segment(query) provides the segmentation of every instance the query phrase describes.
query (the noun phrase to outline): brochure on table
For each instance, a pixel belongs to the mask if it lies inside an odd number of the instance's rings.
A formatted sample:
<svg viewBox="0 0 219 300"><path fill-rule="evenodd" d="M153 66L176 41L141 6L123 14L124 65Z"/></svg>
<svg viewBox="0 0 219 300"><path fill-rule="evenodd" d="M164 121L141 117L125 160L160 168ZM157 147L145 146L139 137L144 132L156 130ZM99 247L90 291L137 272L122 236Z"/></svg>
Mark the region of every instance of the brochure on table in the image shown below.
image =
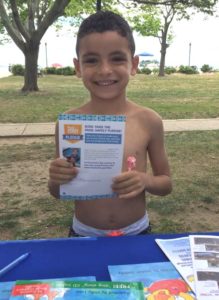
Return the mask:
<svg viewBox="0 0 219 300"><path fill-rule="evenodd" d="M109 273L112 281L127 281L125 282L139 281L143 283L144 287L145 295L145 299L156 300L154 299L188 300L192 300L196 299L193 293L190 288L178 272L171 262L159 262L155 263L144 263L140 264L120 265L112 265L108 266Z"/></svg>
<svg viewBox="0 0 219 300"><path fill-rule="evenodd" d="M192 259L195 279L195 286L197 298L200 300L219 300L219 236L201 235L190 235L190 242Z"/></svg>
<svg viewBox="0 0 219 300"><path fill-rule="evenodd" d="M125 116L103 115L88 115L66 114L59 115L59 147L60 157L65 158L73 163L79 170L78 175L69 183L61 185L60 190L60 199L89 200L100 198L112 197L115 196L111 188L113 177L121 173L122 167L124 146Z"/></svg>
<svg viewBox="0 0 219 300"><path fill-rule="evenodd" d="M92 282L56 281L31 283L27 281L25 282L17 282L14 288L13 288L10 300L40 300L47 299L51 300L55 299L60 300L95 300L99 299L110 300L144 300L143 286L142 283L132 282L133 283L109 282Z"/></svg>
<svg viewBox="0 0 219 300"><path fill-rule="evenodd" d="M8 300L10 297L12 290L16 283L16 281L12 281L8 282L0 282L0 300ZM43 282L47 281L47 282L56 280L73 281L96 281L96 277L94 276L82 276L78 277L68 277L64 278L48 279L42 279L39 281ZM31 282L30 280L29 282Z"/></svg>
<svg viewBox="0 0 219 300"><path fill-rule="evenodd" d="M195 293L194 273L193 272L192 260L189 237L181 237L183 238L169 239L155 239L155 240L159 246L168 258L173 264L187 283Z"/></svg>

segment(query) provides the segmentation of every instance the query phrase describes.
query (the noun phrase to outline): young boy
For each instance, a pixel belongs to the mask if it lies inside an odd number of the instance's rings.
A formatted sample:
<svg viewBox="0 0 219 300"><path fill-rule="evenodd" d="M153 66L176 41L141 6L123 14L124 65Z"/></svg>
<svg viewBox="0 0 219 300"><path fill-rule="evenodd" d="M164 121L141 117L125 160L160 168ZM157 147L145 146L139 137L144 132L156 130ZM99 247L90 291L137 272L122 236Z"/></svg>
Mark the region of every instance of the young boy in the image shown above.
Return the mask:
<svg viewBox="0 0 219 300"><path fill-rule="evenodd" d="M70 236L98 236L131 235L139 234L148 232L149 226L149 221L146 211L145 192L157 195L165 195L171 192L172 187L169 167L164 145L164 137L162 121L159 115L150 109L142 107L126 99L126 88L128 84L130 75L135 75L137 70L139 60L138 56L134 56L135 46L131 30L127 22L120 16L111 12L100 11L90 16L82 22L78 32L76 48L77 58L73 59L77 76L81 78L90 95L90 101L78 108L69 110L68 114L85 114L126 115L125 142L122 173L115 177L112 182L112 189L119 196L112 198L91 200L85 201L75 201L75 213ZM64 159L59 158L58 142L58 127L56 133L56 148L57 158L51 162L50 167L49 189L51 194L58 198L60 185L74 179L79 171L69 162ZM135 169L130 171L127 167L127 159L130 155L136 159ZM153 174L147 172L147 162L150 158Z"/></svg>

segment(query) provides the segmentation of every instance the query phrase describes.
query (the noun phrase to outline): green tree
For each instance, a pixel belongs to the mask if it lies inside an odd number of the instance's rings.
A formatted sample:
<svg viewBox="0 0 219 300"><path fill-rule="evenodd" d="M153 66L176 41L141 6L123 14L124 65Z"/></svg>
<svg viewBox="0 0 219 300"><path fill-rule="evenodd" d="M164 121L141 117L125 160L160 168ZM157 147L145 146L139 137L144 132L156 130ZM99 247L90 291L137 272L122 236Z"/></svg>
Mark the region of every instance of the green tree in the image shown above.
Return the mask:
<svg viewBox="0 0 219 300"><path fill-rule="evenodd" d="M0 22L0 45L4 44L5 43L10 41L10 40L5 33L5 32L4 28L1 24Z"/></svg>
<svg viewBox="0 0 219 300"><path fill-rule="evenodd" d="M88 14L96 11L96 9L101 9L101 3L104 8L109 8L112 1L106 0L102 4L101 0L26 0L28 1L20 0L0 0L0 31L1 41L8 35L23 53L25 57L25 67L24 84L21 90L26 92L31 91L38 91L37 74L37 66L40 42L49 27L60 17L74 17L74 24L78 25L81 18L84 14Z"/></svg>
<svg viewBox="0 0 219 300"><path fill-rule="evenodd" d="M170 44L172 39L172 34L168 32L170 29L170 25L174 18L177 13L177 9L171 5L164 5L160 6L141 6L140 13L138 13L129 19L133 22L133 29L138 32L143 36L152 36L158 38L161 46L161 51L160 49L161 54L160 59L159 76L164 76L165 60L167 48L168 48Z"/></svg>
<svg viewBox="0 0 219 300"><path fill-rule="evenodd" d="M48 0L47 1L33 0L26 1L20 0L0 0L0 20L8 34L14 42L23 53L25 57L25 69L24 84L22 91L38 91L37 78L37 65L40 42L47 29L51 26L58 17L64 14L64 10L71 0L54 0L56 1Z"/></svg>
<svg viewBox="0 0 219 300"><path fill-rule="evenodd" d="M159 38L161 48L160 52L161 52L159 72L159 76L164 76L165 62L166 53L169 46L173 37L170 28L171 24L174 19L180 20L184 18L189 19L191 16L191 9L188 8L192 8L196 11L207 13L212 15L214 12L214 8L217 0L200 0L196 1L190 0L189 1L185 0L178 1L170 0L152 1L154 0L128 0L132 5L132 12L133 16L129 19L133 22L133 29L140 33L141 35L146 36L153 36Z"/></svg>
<svg viewBox="0 0 219 300"><path fill-rule="evenodd" d="M196 8L202 12L212 14L213 12L212 8L213 9L218 1L219 0L126 0L125 2L128 3L133 3L134 5L143 4L155 6L158 5L170 5L181 4L188 8ZM125 0L118 0L119 2L123 4Z"/></svg>
<svg viewBox="0 0 219 300"><path fill-rule="evenodd" d="M96 5L96 10L99 11L101 10L102 6L102 1L101 0L97 0Z"/></svg>

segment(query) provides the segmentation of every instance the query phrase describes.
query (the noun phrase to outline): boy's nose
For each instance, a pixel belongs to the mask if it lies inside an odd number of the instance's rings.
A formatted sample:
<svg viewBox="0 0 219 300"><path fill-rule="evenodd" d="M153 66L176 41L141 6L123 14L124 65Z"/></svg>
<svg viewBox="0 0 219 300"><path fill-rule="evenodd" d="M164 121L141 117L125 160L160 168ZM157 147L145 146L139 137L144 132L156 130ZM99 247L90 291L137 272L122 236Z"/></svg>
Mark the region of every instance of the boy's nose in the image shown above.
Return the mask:
<svg viewBox="0 0 219 300"><path fill-rule="evenodd" d="M110 63L106 61L102 61L99 68L99 72L102 74L107 74L111 73L112 70L111 67Z"/></svg>

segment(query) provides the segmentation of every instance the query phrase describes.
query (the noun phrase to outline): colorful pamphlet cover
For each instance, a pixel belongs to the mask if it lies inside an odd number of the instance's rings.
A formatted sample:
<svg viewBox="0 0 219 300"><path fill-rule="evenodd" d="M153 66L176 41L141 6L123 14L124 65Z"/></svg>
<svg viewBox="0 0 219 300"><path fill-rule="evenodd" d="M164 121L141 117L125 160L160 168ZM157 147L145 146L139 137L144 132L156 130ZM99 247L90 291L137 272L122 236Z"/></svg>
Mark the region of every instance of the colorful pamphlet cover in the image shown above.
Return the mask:
<svg viewBox="0 0 219 300"><path fill-rule="evenodd" d="M164 299L167 300L192 300L196 299L193 293L190 288L180 275L171 262L160 262L156 263L149 263L126 265L112 265L108 266L109 273L112 281L127 281L125 282L139 281L143 283L145 295L145 299L152 300Z"/></svg>
<svg viewBox="0 0 219 300"><path fill-rule="evenodd" d="M144 296L143 287L142 283L136 282L129 283L123 282L106 282L66 281L34 282L22 281L18 281L13 289L9 300L73 300L104 300L144 300Z"/></svg>
<svg viewBox="0 0 219 300"><path fill-rule="evenodd" d="M12 290L13 286L14 287L16 282L15 281L12 281L8 282L0 282L0 300L8 300L11 294ZM77 277L59 278L66 281L83 281L81 280L88 281L96 281L96 277L94 276L85 276L81 277ZM41 279L41 281L48 281L49 279ZM58 278L54 279L50 279L52 280L58 280Z"/></svg>
<svg viewBox="0 0 219 300"><path fill-rule="evenodd" d="M125 128L125 116L113 115L94 115L72 114L61 114L59 117L59 149L60 157L70 162L78 169L78 173L74 180L60 186L60 198L64 200L89 200L113 197L115 194L112 189L112 178L120 174L122 169L123 154L124 150Z"/></svg>
<svg viewBox="0 0 219 300"><path fill-rule="evenodd" d="M15 282L13 281L9 281L11 282L0 282L0 299L3 300L8 300L10 296L12 289L15 284Z"/></svg>

